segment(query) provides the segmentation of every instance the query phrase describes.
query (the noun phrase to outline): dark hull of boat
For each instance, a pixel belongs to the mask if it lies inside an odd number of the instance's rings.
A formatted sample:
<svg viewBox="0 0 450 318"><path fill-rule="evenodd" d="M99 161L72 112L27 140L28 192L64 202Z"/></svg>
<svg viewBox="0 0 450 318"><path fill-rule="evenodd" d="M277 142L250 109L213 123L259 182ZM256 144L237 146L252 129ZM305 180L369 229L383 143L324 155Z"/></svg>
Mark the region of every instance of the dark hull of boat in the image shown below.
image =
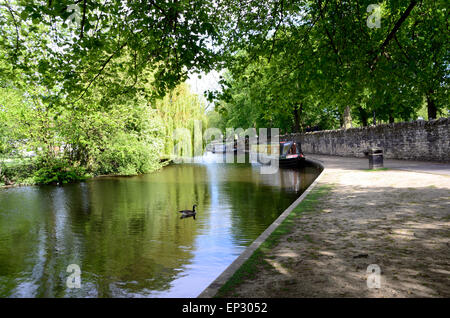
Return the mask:
<svg viewBox="0 0 450 318"><path fill-rule="evenodd" d="M279 166L282 167L296 167L300 166L305 159L306 158L292 158L288 159L279 159Z"/></svg>

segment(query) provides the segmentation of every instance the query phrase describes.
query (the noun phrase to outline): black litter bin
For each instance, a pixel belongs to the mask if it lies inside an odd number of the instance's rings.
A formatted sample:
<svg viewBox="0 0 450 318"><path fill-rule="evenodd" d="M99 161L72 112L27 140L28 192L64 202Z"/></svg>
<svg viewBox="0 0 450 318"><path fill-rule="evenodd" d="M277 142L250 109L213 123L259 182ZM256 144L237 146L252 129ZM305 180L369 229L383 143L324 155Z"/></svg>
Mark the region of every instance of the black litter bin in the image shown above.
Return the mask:
<svg viewBox="0 0 450 318"><path fill-rule="evenodd" d="M383 150L379 148L370 148L372 149L368 149L369 167L369 169L383 168Z"/></svg>

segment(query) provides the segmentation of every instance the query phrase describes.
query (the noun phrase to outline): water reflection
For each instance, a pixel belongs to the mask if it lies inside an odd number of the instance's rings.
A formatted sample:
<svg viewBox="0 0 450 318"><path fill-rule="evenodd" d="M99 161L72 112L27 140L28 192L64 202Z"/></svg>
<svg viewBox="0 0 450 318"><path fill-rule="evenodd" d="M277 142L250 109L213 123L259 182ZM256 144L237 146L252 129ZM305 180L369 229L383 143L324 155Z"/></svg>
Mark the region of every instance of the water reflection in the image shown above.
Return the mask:
<svg viewBox="0 0 450 318"><path fill-rule="evenodd" d="M200 163L168 166L156 173L128 178L101 178L82 183L58 187L49 186L16 188L0 190L0 297L195 297L216 277L287 207L296 199L301 191L310 183L317 172L310 166L299 171L281 170L275 175L260 175L258 166L247 164L214 164L206 160ZM66 270L69 264L79 264L81 272L81 289L69 289L66 285L68 274ZM197 220L179 218L178 210L190 209L195 202L198 206Z"/></svg>

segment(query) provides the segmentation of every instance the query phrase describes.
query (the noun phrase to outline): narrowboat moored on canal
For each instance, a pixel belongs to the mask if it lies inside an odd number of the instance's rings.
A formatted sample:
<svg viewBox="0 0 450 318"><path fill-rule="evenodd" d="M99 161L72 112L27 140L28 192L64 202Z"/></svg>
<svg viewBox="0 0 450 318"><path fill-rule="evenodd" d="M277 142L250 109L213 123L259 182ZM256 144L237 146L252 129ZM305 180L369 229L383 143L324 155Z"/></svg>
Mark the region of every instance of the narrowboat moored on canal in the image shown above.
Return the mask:
<svg viewBox="0 0 450 318"><path fill-rule="evenodd" d="M285 142L280 142L280 151L279 164L280 166L289 167L294 167L304 160L305 160L305 156L302 152L300 143L295 142L291 141L283 141Z"/></svg>

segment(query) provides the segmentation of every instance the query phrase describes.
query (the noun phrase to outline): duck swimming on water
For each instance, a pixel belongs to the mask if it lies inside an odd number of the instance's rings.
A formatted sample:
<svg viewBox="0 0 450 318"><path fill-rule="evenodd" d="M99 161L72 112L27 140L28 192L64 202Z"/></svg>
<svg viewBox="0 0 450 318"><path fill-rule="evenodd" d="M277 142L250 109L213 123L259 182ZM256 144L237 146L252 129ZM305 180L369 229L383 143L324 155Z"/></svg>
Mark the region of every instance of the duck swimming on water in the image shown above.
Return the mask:
<svg viewBox="0 0 450 318"><path fill-rule="evenodd" d="M194 219L195 221L196 212L195 210L197 206L195 203L192 210L182 210L177 212L182 213L182 214L180 218L181 219L185 218L190 217L192 216Z"/></svg>

